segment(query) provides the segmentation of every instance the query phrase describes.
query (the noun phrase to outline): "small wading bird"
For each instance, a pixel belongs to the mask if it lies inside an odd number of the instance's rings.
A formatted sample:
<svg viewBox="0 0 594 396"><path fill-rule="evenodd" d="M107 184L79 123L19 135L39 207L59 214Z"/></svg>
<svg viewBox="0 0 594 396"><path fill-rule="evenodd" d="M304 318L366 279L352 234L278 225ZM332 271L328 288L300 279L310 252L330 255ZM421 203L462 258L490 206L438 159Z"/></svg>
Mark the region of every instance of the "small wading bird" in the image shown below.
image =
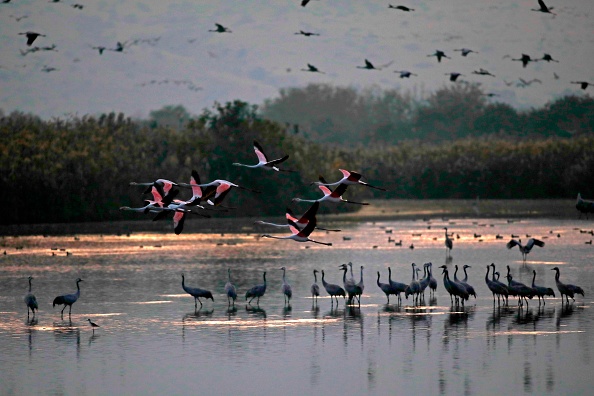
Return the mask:
<svg viewBox="0 0 594 396"><path fill-rule="evenodd" d="M63 313L67 305L69 308L69 315L70 317L72 305L77 301L80 296L80 290L79 283L83 281L81 278L77 278L76 283L77 287L77 291L72 294L67 294L56 297L53 301L53 308L57 305L64 305L63 310L62 308L61 314L63 317Z"/></svg>
<svg viewBox="0 0 594 396"><path fill-rule="evenodd" d="M183 273L181 274L182 280L182 287L185 292L189 294L194 298L195 302L195 309L197 309L197 303L200 303L201 308L203 306L202 301L201 303L200 298L211 299L214 303L214 299L210 291L198 288L188 287L185 284L185 278Z"/></svg>
<svg viewBox="0 0 594 396"><path fill-rule="evenodd" d="M285 161L289 158L289 155L286 155L280 158L272 160L269 160L261 146L258 142L254 140L253 145L254 150L259 162L253 165L249 165L240 163L233 163L234 166L240 166L250 168L263 168L269 170L288 172L296 172L292 170L285 170L281 169L275 166Z"/></svg>
<svg viewBox="0 0 594 396"><path fill-rule="evenodd" d="M93 322L92 322L90 318L87 319L92 329L94 335L94 333L95 329L100 327L99 325Z"/></svg>
<svg viewBox="0 0 594 396"><path fill-rule="evenodd" d="M216 29L210 30L208 31L211 32L223 33L226 32L231 33L231 30L218 23L215 23Z"/></svg>
<svg viewBox="0 0 594 396"><path fill-rule="evenodd" d="M533 11L539 12L552 14L553 15L557 15L551 11L554 7L547 7L543 0L538 0L539 8L537 9L530 9Z"/></svg>
<svg viewBox="0 0 594 396"><path fill-rule="evenodd" d="M317 283L317 273L318 273L317 269L314 269L313 271L314 279L314 283L312 284L310 289L312 297L312 300L316 302L317 304L317 298L319 297L320 293L319 286Z"/></svg>
<svg viewBox="0 0 594 396"><path fill-rule="evenodd" d="M307 66L309 68L305 69L301 69L301 71L312 72L323 74L325 74L325 73L321 71L316 67L308 63Z"/></svg>
<svg viewBox="0 0 594 396"><path fill-rule="evenodd" d="M251 301L255 298L257 298L257 305L259 305L259 298L263 296L265 294L267 286L266 277L266 271L264 271L263 274L263 283L255 286L250 289L246 292L246 300L249 298L248 304L251 304Z"/></svg>
<svg viewBox="0 0 594 396"><path fill-rule="evenodd" d="M27 313L29 318L29 311L30 309L34 317L35 315L35 310L38 310L38 303L35 296L32 293L32 283L33 277L29 275L28 279L29 285L28 293L24 296L24 301L27 306Z"/></svg>
<svg viewBox="0 0 594 396"><path fill-rule="evenodd" d="M555 294L552 288L549 288L542 286L535 285L536 271L537 270L533 270L533 277L532 284L531 286L533 290L535 295L538 297L539 301L539 306L542 298L542 302L544 306L546 303L544 298L546 295L550 296L555 297Z"/></svg>
<svg viewBox="0 0 594 396"><path fill-rule="evenodd" d="M27 46L31 46L35 40L39 37L47 37L45 36L47 35L38 33L36 32L29 31L25 32L19 33L19 35L25 35L27 39Z"/></svg>
<svg viewBox="0 0 594 396"><path fill-rule="evenodd" d="M525 264L527 256L530 252L534 246L544 247L545 243L537 239L531 238L527 241L526 245L522 245L520 239L519 241L514 239L510 240L506 245L508 249L510 249L517 245L519 249L522 254L523 261Z"/></svg>
<svg viewBox="0 0 594 396"><path fill-rule="evenodd" d="M318 188L323 192L324 196L316 200L310 200L298 198L293 198L291 202L321 202L326 201L334 203L338 203L342 202L351 204L366 205L370 203L358 202L343 199L342 195L346 190L349 185L342 183L333 191L324 185L319 185ZM320 176L320 180L322 183L326 183L322 176Z"/></svg>
<svg viewBox="0 0 594 396"><path fill-rule="evenodd" d="M394 73L398 73L400 74L400 78L409 78L412 76L418 76L418 75L409 71L403 70L401 71L394 71Z"/></svg>
<svg viewBox="0 0 594 396"><path fill-rule="evenodd" d="M329 246L332 246L332 243L321 242L311 239L309 236L314 229L316 225L316 221L315 217L300 231L298 227L293 221L289 220L290 229L292 233L291 235L279 237L266 234L260 236L264 238L283 239L291 239L298 242L312 242L318 244Z"/></svg>
<svg viewBox="0 0 594 396"><path fill-rule="evenodd" d="M441 62L441 58L452 59L446 55L444 51L438 50L436 50L434 54L427 55L428 57L432 57L433 56L437 57L438 62Z"/></svg>
<svg viewBox="0 0 594 396"><path fill-rule="evenodd" d="M330 296L332 304L333 304L335 298L338 305L338 296L342 296L344 300L346 295L345 290L341 287L335 284L327 283L325 280L325 275L324 270L321 271L322 275L322 283L325 289Z"/></svg>
<svg viewBox="0 0 594 396"><path fill-rule="evenodd" d="M236 288L233 284L231 280L231 271L229 267L228 270L228 280L224 287L225 293L227 295L228 301L228 305L231 305L231 301L233 303L233 307L237 296Z"/></svg>
<svg viewBox="0 0 594 396"><path fill-rule="evenodd" d="M290 285L286 280L286 266L285 268L284 266L279 269L283 271L282 283L281 290L284 296L284 299L285 305L289 304L290 306L290 300L292 296L292 289Z"/></svg>
<svg viewBox="0 0 594 396"><path fill-rule="evenodd" d="M402 5L394 6L390 4L388 8L393 9L395 9L407 12L414 11L416 10Z"/></svg>
<svg viewBox="0 0 594 396"><path fill-rule="evenodd" d="M563 304L563 298L564 294L568 305L570 296L574 302L575 301L574 294L580 294L584 297L584 292L582 288L578 286L570 284L565 284L559 281L560 275L560 271L558 267L555 267L550 270L556 271L555 279L557 287L561 296L562 302Z"/></svg>
<svg viewBox="0 0 594 396"><path fill-rule="evenodd" d="M314 182L310 183L311 185L326 186L331 186L343 184L346 185L361 185L382 191L386 191L386 189L379 187L374 186L362 181L363 176L357 172L344 170L343 168L338 170L343 174L343 178L337 181L332 183L327 183L320 175L319 181Z"/></svg>

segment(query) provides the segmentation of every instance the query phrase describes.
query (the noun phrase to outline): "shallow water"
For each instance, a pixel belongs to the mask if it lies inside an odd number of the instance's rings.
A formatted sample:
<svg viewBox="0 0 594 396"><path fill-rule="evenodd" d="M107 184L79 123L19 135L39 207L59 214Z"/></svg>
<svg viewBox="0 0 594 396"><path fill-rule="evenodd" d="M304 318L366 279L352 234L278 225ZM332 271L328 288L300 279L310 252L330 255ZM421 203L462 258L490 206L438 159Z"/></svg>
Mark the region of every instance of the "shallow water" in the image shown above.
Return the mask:
<svg viewBox="0 0 594 396"><path fill-rule="evenodd" d="M584 243L594 238L583 232L594 227L591 221L527 220L512 223L499 219L443 219L429 221L370 222L358 224L330 224L343 229L340 233L314 232L313 238L334 243L333 247L257 238L255 233L195 234L157 234L6 237L1 239L7 254L0 256L0 394L184 394L188 392L212 394L380 394L590 394L593 385L594 317L592 306L594 275L594 246ZM484 282L486 266L493 262L505 276L505 265L510 265L514 279L531 284L533 269L537 272L536 283L556 289L552 267L560 267L562 281L583 286L586 295L565 306L559 298L547 298L545 306L531 299L528 308L519 309L514 298L507 307L498 307ZM434 299L426 292L425 304L417 307L404 298L400 306L393 295L390 306L376 284L377 270L385 283L389 265L395 281L411 282L411 263L433 262L438 288ZM365 290L360 307L346 307L343 300L333 305L323 289L316 305L309 294L314 268L325 271L327 281L343 285L338 265L352 261L359 279L358 266L364 265ZM463 307L452 307L437 267L446 263L452 273L455 265L470 264L469 280L479 295ZM513 233L526 240L527 233L546 242L545 248L534 248L524 265L518 248L507 250L505 244ZM185 272L187 285L210 289L215 297L195 312L193 299L181 289L181 272ZM51 308L54 296L76 291L75 278L81 277L81 297L61 319L59 307ZM267 271L268 289L260 304L245 305L245 290L261 282L263 270ZM34 276L33 289L41 310L28 320L24 300L28 275ZM229 267L240 296L231 310L222 291L226 280ZM281 290L282 266L287 267L287 278L294 291L290 306L285 306ZM446 259L443 226L455 234L451 262ZM102 326L93 333L87 317ZM403 240L401 247L387 239ZM258 231L275 232L262 226Z"/></svg>

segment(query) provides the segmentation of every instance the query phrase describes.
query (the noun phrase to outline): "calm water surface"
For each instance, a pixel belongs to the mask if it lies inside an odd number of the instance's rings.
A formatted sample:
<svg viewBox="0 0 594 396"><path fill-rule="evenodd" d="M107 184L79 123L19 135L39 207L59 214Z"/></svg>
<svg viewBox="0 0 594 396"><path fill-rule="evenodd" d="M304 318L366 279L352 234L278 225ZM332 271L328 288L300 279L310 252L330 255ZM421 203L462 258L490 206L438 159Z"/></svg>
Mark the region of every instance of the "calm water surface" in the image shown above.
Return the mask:
<svg viewBox="0 0 594 396"><path fill-rule="evenodd" d="M594 229L591 221L528 220L510 223L501 219L376 222L357 224L330 224L344 229L339 233L315 232L313 238L334 243L333 247L257 238L249 220L226 234L157 234L6 237L1 240L7 253L0 257L0 395L56 394L77 395L112 394L288 394L453 394L457 395L514 394L591 394L594 383L594 313L592 306L594 291L594 246L584 243L594 238L578 229ZM377 270L386 283L388 265L392 268L394 281L411 282L411 263L442 265L470 265L469 280L479 295L463 308L451 306L438 269L433 270L439 284L436 296L416 308L410 300L386 305L386 298L376 284ZM487 265L493 262L505 276L505 265L510 265L514 278L530 285L534 269L537 273L536 283L556 289L552 267L561 267L561 281L581 285L587 295L568 306L551 297L544 306L531 299L528 308L518 309L514 298L508 307L497 308L484 280ZM327 281L343 285L338 265L353 261L358 281L358 267L363 264L365 287L360 308L332 304L324 289L316 305L309 295L314 269L325 270ZM535 247L523 265L519 250L504 247L512 234L544 238L545 248ZM187 285L212 290L214 299L195 312L193 298L183 292L180 273L185 272ZM73 305L71 318L50 304L56 295L75 292L77 277L82 278L80 299ZM268 291L258 304L246 305L244 295L247 288L262 282L262 271L267 271ZM29 275L33 276L33 291L41 305L38 315L28 319L24 299ZM240 294L234 309L229 309L223 291L227 276L228 267ZM281 290L282 266L287 267L287 278L294 292L290 306L285 306ZM451 261L446 262L443 226L455 234ZM87 317L101 326L93 335ZM402 248L387 239L403 240Z"/></svg>

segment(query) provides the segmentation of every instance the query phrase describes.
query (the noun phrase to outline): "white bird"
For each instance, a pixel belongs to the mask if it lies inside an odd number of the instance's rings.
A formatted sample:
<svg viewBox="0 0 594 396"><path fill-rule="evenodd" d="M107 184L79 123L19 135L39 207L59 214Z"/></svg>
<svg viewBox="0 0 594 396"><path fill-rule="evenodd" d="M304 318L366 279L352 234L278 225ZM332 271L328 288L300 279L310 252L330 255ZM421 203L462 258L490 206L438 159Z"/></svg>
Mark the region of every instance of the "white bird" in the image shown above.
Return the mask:
<svg viewBox="0 0 594 396"><path fill-rule="evenodd" d="M225 285L224 288L226 296L227 294L228 300L228 305L231 305L231 300L233 303L233 307L237 296L236 288L233 284L231 280L231 271L229 267L228 269L228 280Z"/></svg>
<svg viewBox="0 0 594 396"><path fill-rule="evenodd" d="M535 285L536 271L537 270L533 270L533 277L532 284L531 286L534 291L535 295L539 298L539 306L542 298L543 305L547 304L546 303L544 298L546 295L550 296L555 297L555 294L552 288L549 288L542 286Z"/></svg>
<svg viewBox="0 0 594 396"><path fill-rule="evenodd" d="M555 279L557 287L561 296L562 302L563 304L563 297L565 294L567 304L569 304L568 298L571 297L573 301L575 301L574 294L580 294L584 297L584 292L582 288L578 286L570 284L565 284L559 281L560 275L560 271L558 267L553 267L555 268L550 269L556 271Z"/></svg>
<svg viewBox="0 0 594 396"><path fill-rule="evenodd" d="M291 235L279 237L266 234L261 235L261 237L277 239L291 239L298 242L312 242L318 244L329 246L332 246L332 243L321 242L311 239L309 236L314 229L316 225L316 221L315 216L301 231L298 227L293 221L289 220L290 230L292 233Z"/></svg>
<svg viewBox="0 0 594 396"><path fill-rule="evenodd" d="M343 296L341 297L345 298L345 290L341 287L339 285L328 283L325 280L325 274L323 269L322 272L322 283L325 289L330 296L331 297L331 301L333 304L333 298L337 299L336 300L337 305L338 303L338 296Z"/></svg>
<svg viewBox="0 0 594 396"><path fill-rule="evenodd" d="M319 189L323 192L324 196L316 200L312 200L297 198L292 199L293 202L322 202L326 201L334 203L340 203L340 202L353 204L364 205L369 205L369 203L356 202L348 200L343 199L342 195L346 190L349 186L346 184L339 184L337 188L333 191L325 185L318 185ZM320 180L323 181L323 177L320 176Z"/></svg>
<svg viewBox="0 0 594 396"><path fill-rule="evenodd" d="M447 257L451 257L451 251L453 248L453 240L449 238L448 232L448 228L446 227L444 227L445 233L445 239L446 253Z"/></svg>
<svg viewBox="0 0 594 396"><path fill-rule="evenodd" d="M63 317L63 312L68 305L69 307L69 315L70 317L72 305L77 301L80 296L80 290L79 283L83 281L81 278L77 278L76 283L77 287L77 291L72 294L67 294L56 297L53 301L53 308L56 305L64 305L63 309L62 309L61 314Z"/></svg>
<svg viewBox="0 0 594 396"><path fill-rule="evenodd" d="M95 328L101 327L99 325L93 322L92 322L90 318L89 318L87 319L89 323L92 328L93 333L94 335Z"/></svg>
<svg viewBox="0 0 594 396"><path fill-rule="evenodd" d="M182 287L184 291L194 297L195 303L195 308L197 308L197 303L200 303L201 307L203 306L202 301L201 303L200 298L211 299L214 303L214 299L211 292L207 290L198 288L189 287L185 286L185 278L183 273L181 274L182 280Z"/></svg>
<svg viewBox="0 0 594 396"><path fill-rule="evenodd" d="M277 165L285 161L289 158L289 155L286 155L280 158L272 160L268 160L261 146L258 142L254 140L253 145L254 150L259 162L254 165L250 165L239 163L234 163L231 165L237 166L241 166L249 168L261 168L269 170L288 172L297 172L292 170L286 170L278 168Z"/></svg>
<svg viewBox="0 0 594 396"><path fill-rule="evenodd" d="M251 304L251 301L255 298L257 298L257 303L259 306L259 298L263 296L265 294L267 286L266 277L266 271L264 271L263 274L263 284L260 284L253 287L246 292L246 300L249 298L248 304Z"/></svg>
<svg viewBox="0 0 594 396"><path fill-rule="evenodd" d="M34 317L35 315L35 310L38 310L38 303L35 296L32 293L32 281L33 277L29 275L28 280L29 284L29 288L28 292L24 297L24 301L27 306L27 310L28 316L29 318L29 311L30 309Z"/></svg>
<svg viewBox="0 0 594 396"><path fill-rule="evenodd" d="M314 282L311 286L310 292L311 290L312 300L313 298L316 303L317 301L318 296L319 298L320 292L319 286L317 283L317 273L318 273L317 269L314 269L313 272L314 278Z"/></svg>
<svg viewBox="0 0 594 396"><path fill-rule="evenodd" d="M158 179L153 182L130 182L130 185L139 186L145 186L148 188L144 192L145 194L150 192L153 186L161 188L166 195L173 187L178 185L177 183L166 179Z"/></svg>
<svg viewBox="0 0 594 396"><path fill-rule="evenodd" d="M260 193L260 191L255 190L241 186L226 180L217 179L209 183L201 184L196 185L202 187L206 187L215 186L216 188L213 198L208 200L207 202L212 205L217 206L221 204L223 200L233 187L244 190L250 191L256 193Z"/></svg>
<svg viewBox="0 0 594 396"><path fill-rule="evenodd" d="M292 289L290 285L286 280L286 266L285 268L284 266L279 269L283 271L283 274L281 290L283 292L285 304L289 304L290 306L290 300L292 296Z"/></svg>
<svg viewBox="0 0 594 396"><path fill-rule="evenodd" d="M342 169L338 170L343 174L343 178L337 181L338 182L328 183L322 180L322 176L320 176L320 180L315 182L310 183L313 185L324 186L331 186L343 184L346 185L361 185L383 191L386 191L386 189L379 187L371 185L361 180L363 176L359 173L353 171L349 171Z"/></svg>
<svg viewBox="0 0 594 396"><path fill-rule="evenodd" d="M506 245L508 249L510 249L517 245L521 253L523 258L523 262L526 262L527 255L528 255L534 246L544 247L545 243L537 239L530 238L525 245L521 245L521 239L520 241L513 239L509 241Z"/></svg>

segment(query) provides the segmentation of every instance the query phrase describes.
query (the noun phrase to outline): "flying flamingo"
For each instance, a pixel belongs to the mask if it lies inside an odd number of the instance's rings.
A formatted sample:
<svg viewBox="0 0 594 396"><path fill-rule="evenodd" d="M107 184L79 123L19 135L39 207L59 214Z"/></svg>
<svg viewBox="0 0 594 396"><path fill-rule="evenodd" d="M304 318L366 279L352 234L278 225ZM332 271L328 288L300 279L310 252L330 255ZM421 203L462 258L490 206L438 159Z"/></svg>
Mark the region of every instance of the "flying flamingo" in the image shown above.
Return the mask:
<svg viewBox="0 0 594 396"><path fill-rule="evenodd" d="M261 146L258 142L254 140L253 144L254 150L259 161L256 165L250 165L238 163L233 163L234 166L241 166L251 168L263 168L269 170L281 171L286 172L296 172L293 170L283 170L275 166L285 161L289 158L289 155L286 155L280 158L272 160L268 160Z"/></svg>
<svg viewBox="0 0 594 396"><path fill-rule="evenodd" d="M338 170L343 174L343 178L338 181L333 183L329 183L322 181L322 177L320 175L320 181L310 183L320 186L331 186L343 184L346 185L362 185L383 191L386 191L386 189L379 187L374 186L362 181L361 182L362 175L356 172L352 171L348 171L343 169Z"/></svg>
<svg viewBox="0 0 594 396"><path fill-rule="evenodd" d="M220 205L223 200L230 191L232 187L249 191L256 193L260 193L260 191L254 190L249 188L243 187L233 183L226 180L217 179L209 183L203 184L198 184L195 186L202 187L209 187L213 186L216 187L215 194L214 198L208 200L207 202L212 205L216 206Z"/></svg>
<svg viewBox="0 0 594 396"><path fill-rule="evenodd" d="M319 202L326 201L335 203L339 203L341 202L353 204L364 205L369 205L369 203L356 202L343 199L342 195L348 187L348 184L341 184L333 191L324 185L318 185L319 189L324 193L324 196L316 200L310 200L298 198L293 198L292 201L295 202ZM325 182L323 177L319 177L323 184Z"/></svg>
<svg viewBox="0 0 594 396"><path fill-rule="evenodd" d="M178 184L172 181L165 179L158 179L153 182L130 182L130 185L145 186L147 186L147 188L144 192L145 194L151 192L151 187L154 186L158 186L162 189L165 194L169 193L173 186L177 186Z"/></svg>
<svg viewBox="0 0 594 396"><path fill-rule="evenodd" d="M263 237L277 239L291 239L298 242L311 242L328 246L332 246L332 243L321 242L309 238L309 236L314 229L316 225L316 221L315 217L300 231L298 227L293 221L289 220L290 228L292 234L287 236L279 237L266 234L260 236Z"/></svg>
<svg viewBox="0 0 594 396"><path fill-rule="evenodd" d="M319 207L319 202L315 202L300 218L295 217L294 213L288 208L286 208L286 219L294 222L301 229L307 225L311 219L316 214ZM258 220L253 223L257 224L266 225L278 227L290 227L289 223L283 224L272 223ZM327 229L316 226L316 229L320 230L338 232L342 230L336 229Z"/></svg>

